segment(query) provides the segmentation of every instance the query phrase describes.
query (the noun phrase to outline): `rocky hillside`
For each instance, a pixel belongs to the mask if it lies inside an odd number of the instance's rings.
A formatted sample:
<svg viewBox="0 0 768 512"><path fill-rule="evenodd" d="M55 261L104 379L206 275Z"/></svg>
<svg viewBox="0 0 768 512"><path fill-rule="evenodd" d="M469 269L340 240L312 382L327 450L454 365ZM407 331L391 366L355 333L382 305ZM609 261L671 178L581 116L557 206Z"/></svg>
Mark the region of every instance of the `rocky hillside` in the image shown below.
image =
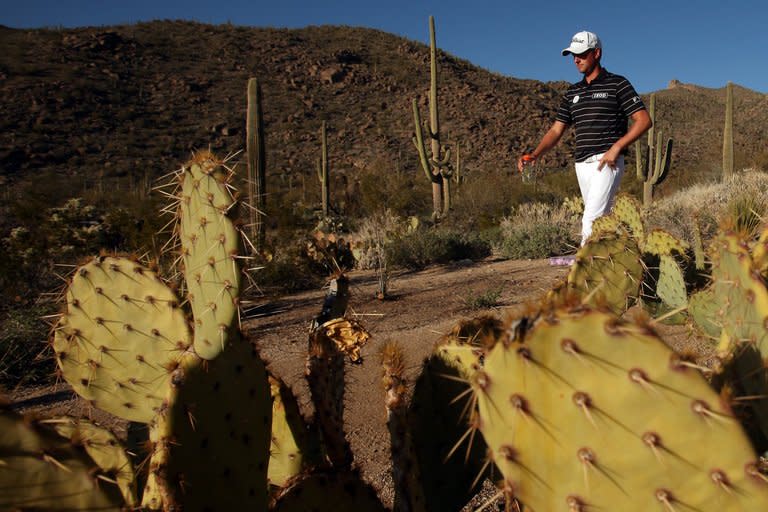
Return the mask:
<svg viewBox="0 0 768 512"><path fill-rule="evenodd" d="M411 140L412 130L411 100L417 97L425 110L429 79L428 49L424 44L372 29L322 26L295 30L216 26L187 22L161 21L122 26L65 30L19 30L0 27L0 184L6 187L5 201L17 185L45 179L47 184L82 183L95 179L136 179L159 176L186 159L192 149L209 147L223 155L243 149L247 78L258 77L263 85L270 174L282 176L280 183L290 183L298 176L312 177L318 152L318 132L321 121L328 121L332 168L353 178L360 169L373 168L420 173ZM472 171L502 172L511 169L516 155L533 146L552 119L565 83L544 83L501 76L446 54L441 54L441 116L448 143L460 140L466 168ZM677 84L659 94L660 125L676 138L675 166L682 171L715 170L720 162L724 91ZM735 124L737 166L752 163L768 147L768 96L737 87ZM549 168L567 167L569 139L545 161Z"/></svg>

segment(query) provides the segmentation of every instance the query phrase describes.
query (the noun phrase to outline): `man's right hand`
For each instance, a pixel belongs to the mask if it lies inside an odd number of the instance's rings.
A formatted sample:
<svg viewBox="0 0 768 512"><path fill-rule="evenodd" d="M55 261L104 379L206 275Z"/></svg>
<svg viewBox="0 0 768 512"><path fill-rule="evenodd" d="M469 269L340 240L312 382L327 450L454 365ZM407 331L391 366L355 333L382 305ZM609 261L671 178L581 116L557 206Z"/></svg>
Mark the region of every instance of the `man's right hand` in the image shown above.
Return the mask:
<svg viewBox="0 0 768 512"><path fill-rule="evenodd" d="M532 165L536 161L536 157L530 154L523 154L518 160L517 164L518 172L522 173L525 165Z"/></svg>

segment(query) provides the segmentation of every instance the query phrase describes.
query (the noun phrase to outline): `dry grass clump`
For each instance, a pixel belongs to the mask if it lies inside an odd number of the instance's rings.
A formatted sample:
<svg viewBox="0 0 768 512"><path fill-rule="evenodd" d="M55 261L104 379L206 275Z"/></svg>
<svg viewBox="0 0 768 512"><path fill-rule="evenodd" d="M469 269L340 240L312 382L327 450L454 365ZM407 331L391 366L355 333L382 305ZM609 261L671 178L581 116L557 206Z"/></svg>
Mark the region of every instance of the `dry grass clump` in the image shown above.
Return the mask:
<svg viewBox="0 0 768 512"><path fill-rule="evenodd" d="M573 251L579 244L580 214L570 199L559 205L555 205L539 202L522 204L515 208L510 216L503 218L500 224L501 232L500 240L494 249L503 256L512 259L537 258L566 254Z"/></svg>
<svg viewBox="0 0 768 512"><path fill-rule="evenodd" d="M364 219L358 223L358 228L352 236L356 261L355 265L356 269L376 269L386 265L386 248L395 240L416 229L418 224L411 218L405 219L393 213L389 208Z"/></svg>
<svg viewBox="0 0 768 512"><path fill-rule="evenodd" d="M740 228L751 222L749 217L755 216L761 219L761 223L768 221L765 215L768 202L768 173L748 169L721 182L695 185L654 202L647 212L648 224L655 228L661 228L690 243L694 243L696 226L701 230L702 239L705 243L714 236L718 226L724 223L732 228Z"/></svg>

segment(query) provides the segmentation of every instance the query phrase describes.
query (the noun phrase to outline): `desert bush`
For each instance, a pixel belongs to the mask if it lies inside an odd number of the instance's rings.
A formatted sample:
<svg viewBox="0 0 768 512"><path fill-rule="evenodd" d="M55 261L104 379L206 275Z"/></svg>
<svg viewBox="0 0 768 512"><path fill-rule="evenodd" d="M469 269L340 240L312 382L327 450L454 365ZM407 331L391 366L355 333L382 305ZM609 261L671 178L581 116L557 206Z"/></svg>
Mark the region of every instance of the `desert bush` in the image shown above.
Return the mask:
<svg viewBox="0 0 768 512"><path fill-rule="evenodd" d="M468 308L474 310L489 309L497 306L503 290L502 286L501 287L493 288L477 293L471 293L463 299L464 305Z"/></svg>
<svg viewBox="0 0 768 512"><path fill-rule="evenodd" d="M753 201L764 204L768 199L768 174L759 171L745 170L721 182L695 185L654 202L651 208L646 212L649 226L665 229L677 237L690 243L694 243L694 230L696 226L701 230L702 240L705 242L713 237L721 219L730 218L729 209L735 208L734 201L747 196ZM763 216L763 222L767 221Z"/></svg>
<svg viewBox="0 0 768 512"><path fill-rule="evenodd" d="M52 304L39 304L34 306L14 305L0 312L0 324L3 328L0 332L0 385L7 389L11 389L24 385L37 385L51 383L53 378L50 359L47 355L48 346L47 341L49 328L42 317L52 314L55 308Z"/></svg>
<svg viewBox="0 0 768 512"><path fill-rule="evenodd" d="M437 227L430 229L418 230L397 239L388 247L387 259L394 266L416 269L422 268L432 264L468 259L480 259L491 254L491 245L477 233Z"/></svg>
<svg viewBox="0 0 768 512"><path fill-rule="evenodd" d="M561 205L555 205L537 202L523 204L515 208L511 215L502 219L500 227L500 239L494 248L504 257L514 259L539 258L564 254L571 251L579 245L579 217L578 209L573 206L579 202L569 199Z"/></svg>

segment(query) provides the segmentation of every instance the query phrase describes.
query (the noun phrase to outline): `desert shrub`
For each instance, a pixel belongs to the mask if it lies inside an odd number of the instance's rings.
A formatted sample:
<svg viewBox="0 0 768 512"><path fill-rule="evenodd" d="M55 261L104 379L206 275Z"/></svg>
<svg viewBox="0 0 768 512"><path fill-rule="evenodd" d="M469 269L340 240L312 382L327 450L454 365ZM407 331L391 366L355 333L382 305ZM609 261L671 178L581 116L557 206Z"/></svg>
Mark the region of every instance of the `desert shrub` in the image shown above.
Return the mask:
<svg viewBox="0 0 768 512"><path fill-rule="evenodd" d="M478 293L471 293L463 299L464 305L468 308L474 310L489 309L498 305L503 289L501 286L496 288L492 288Z"/></svg>
<svg viewBox="0 0 768 512"><path fill-rule="evenodd" d="M564 254L572 251L579 244L579 214L571 199L560 205L553 205L539 202L523 204L514 209L511 215L502 219L501 224L500 240L495 248L503 257L515 259L538 258Z"/></svg>
<svg viewBox="0 0 768 512"><path fill-rule="evenodd" d="M722 220L730 217L729 209L735 208L734 202L740 197L750 196L752 201L765 204L768 199L768 174L761 172L748 170L736 174L721 182L695 185L670 195L654 202L647 212L647 221L650 226L667 230L677 237L691 243L695 242L694 229L699 228L704 242L712 238Z"/></svg>
<svg viewBox="0 0 768 512"><path fill-rule="evenodd" d="M416 269L422 268L435 263L443 263L466 259L480 259L491 254L491 245L477 233L460 231L452 229L433 228L433 229L418 230L397 239L388 247L387 258L394 266Z"/></svg>
<svg viewBox="0 0 768 512"><path fill-rule="evenodd" d="M357 269L376 269L387 266L386 255L386 249L398 239L417 229L419 221L414 217L405 219L393 213L392 209L386 209L363 219L357 223L357 228L350 238L353 242Z"/></svg>
<svg viewBox="0 0 768 512"><path fill-rule="evenodd" d="M50 304L30 306L16 305L0 312L0 325L4 326L0 331L0 385L7 389L12 389L18 386L44 384L50 383L53 379L52 369L47 342L49 327L42 317L52 314L55 308Z"/></svg>

